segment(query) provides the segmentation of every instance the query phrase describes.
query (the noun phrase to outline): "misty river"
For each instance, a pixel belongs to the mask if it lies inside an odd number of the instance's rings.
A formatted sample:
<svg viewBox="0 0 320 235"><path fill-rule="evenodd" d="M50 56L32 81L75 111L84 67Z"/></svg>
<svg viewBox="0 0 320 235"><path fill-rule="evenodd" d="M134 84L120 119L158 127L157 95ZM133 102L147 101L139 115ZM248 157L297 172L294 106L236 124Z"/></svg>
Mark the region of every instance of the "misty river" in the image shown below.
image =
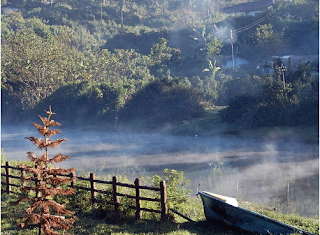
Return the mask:
<svg viewBox="0 0 320 235"><path fill-rule="evenodd" d="M307 144L296 141L294 137L278 142L276 137L273 141L265 141L257 139L244 139L233 137L174 136L160 133L154 134L123 132L109 132L64 130L61 126L62 134L56 136L51 139L66 138L70 141L63 143L53 150L49 151L50 157L59 152L72 158L58 165L65 168L72 167L77 169L77 174L95 172L98 176L111 175L127 175L129 179L155 174L162 174L164 168L174 169L185 172L185 176L191 180L189 187L195 196L198 190L208 191L248 201L276 207L278 211L296 213L305 216L313 216L319 214L319 144ZM39 137L36 129L31 125L30 129L2 127L1 140L1 146L8 160L27 160L27 152L31 151L40 156L41 151L36 148L30 141L23 138L32 136Z"/></svg>

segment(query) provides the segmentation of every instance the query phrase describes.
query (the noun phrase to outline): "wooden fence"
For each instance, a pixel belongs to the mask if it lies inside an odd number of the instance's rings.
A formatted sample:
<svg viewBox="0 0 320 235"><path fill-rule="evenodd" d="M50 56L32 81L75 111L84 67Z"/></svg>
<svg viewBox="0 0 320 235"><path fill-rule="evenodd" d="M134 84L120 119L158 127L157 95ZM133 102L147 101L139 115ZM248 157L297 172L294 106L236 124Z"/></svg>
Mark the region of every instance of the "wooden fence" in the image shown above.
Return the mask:
<svg viewBox="0 0 320 235"><path fill-rule="evenodd" d="M142 211L152 212L161 214L161 220L166 222L168 213L167 202L167 198L165 182L161 180L159 188L146 186L142 186L140 178L135 179L134 184L129 184L118 182L117 176L113 176L111 181L105 181L96 179L94 173L90 173L90 177L89 178L74 176L79 181L90 181L90 187L84 187L76 185L72 181L70 186L74 188L91 192L91 199L92 203L96 202L97 194L98 193L109 195L112 195L112 200L104 202L108 204L114 205L114 209L115 215L118 219L120 216L120 205L121 207L120 197L123 197L135 199L135 205L128 206L129 208L135 210L135 216L137 220L141 219ZM6 189L3 191L8 194L12 193L11 187L21 187L22 183L21 180L21 185L13 184L11 179L21 179L25 173L22 168L10 166L8 160L5 165L0 167L5 169L5 174L1 173L1 176L5 177L5 181L1 181L1 185L5 185ZM141 207L141 201L147 201L158 202L161 206L161 210L157 210L148 208ZM161 198L149 198L141 196L141 190L149 190L159 192ZM135 195L123 194L119 192L118 187L123 187L128 188L135 189ZM112 185L112 191L99 190L96 186L97 183L103 184ZM15 170L20 172L20 175L11 175L11 169ZM66 175L62 175L70 178L74 177L73 173Z"/></svg>

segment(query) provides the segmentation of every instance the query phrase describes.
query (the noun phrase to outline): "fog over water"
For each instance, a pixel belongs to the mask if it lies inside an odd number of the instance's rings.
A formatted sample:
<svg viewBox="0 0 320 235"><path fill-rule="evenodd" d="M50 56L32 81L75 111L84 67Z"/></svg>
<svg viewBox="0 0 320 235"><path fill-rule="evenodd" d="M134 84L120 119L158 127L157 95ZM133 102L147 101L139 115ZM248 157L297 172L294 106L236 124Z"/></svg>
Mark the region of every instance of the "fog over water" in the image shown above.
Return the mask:
<svg viewBox="0 0 320 235"><path fill-rule="evenodd" d="M62 168L75 167L79 172L94 172L98 175L118 175L126 174L130 179L153 174L161 174L164 168L180 170L184 171L187 178L191 179L189 186L194 195L200 190L208 191L248 201L262 203L267 206L275 206L279 211L296 213L306 216L313 216L318 214L319 210L319 148L318 144L311 144L301 143L292 138L280 141L268 141L248 139L233 137L172 136L167 134L151 134L127 132L77 131L60 128L62 133L51 139L66 138L70 141L63 143L50 151L51 157L60 152L64 155L68 155L72 158L58 165ZM23 138L32 136L39 137L36 129L32 125L29 129L2 127L1 140L1 145L8 160L27 160L27 152L31 151L40 156L41 152L30 141Z"/></svg>

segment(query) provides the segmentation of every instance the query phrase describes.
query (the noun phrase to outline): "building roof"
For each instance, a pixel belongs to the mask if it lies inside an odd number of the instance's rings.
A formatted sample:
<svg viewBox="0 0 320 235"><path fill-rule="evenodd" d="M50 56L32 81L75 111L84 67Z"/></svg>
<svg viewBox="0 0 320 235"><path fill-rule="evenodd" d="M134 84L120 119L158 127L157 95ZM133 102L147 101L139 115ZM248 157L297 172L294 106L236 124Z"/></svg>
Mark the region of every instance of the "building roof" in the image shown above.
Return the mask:
<svg viewBox="0 0 320 235"><path fill-rule="evenodd" d="M274 1L272 0L258 0L260 1L255 1L251 2L243 3L229 7L224 8L223 7L222 12L229 14L235 13L239 13L241 12L246 13L256 11L260 11L265 9L269 7L274 5Z"/></svg>

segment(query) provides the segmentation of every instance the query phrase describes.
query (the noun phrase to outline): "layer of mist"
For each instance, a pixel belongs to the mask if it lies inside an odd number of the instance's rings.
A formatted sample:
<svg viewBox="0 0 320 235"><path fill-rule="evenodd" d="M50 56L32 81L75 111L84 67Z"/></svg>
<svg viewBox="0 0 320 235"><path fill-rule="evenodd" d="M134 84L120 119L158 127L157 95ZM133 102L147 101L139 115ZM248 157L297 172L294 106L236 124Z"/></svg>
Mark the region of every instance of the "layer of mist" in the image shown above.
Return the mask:
<svg viewBox="0 0 320 235"><path fill-rule="evenodd" d="M92 171L101 177L115 175L127 175L129 179L156 174L162 174L164 168L174 169L184 171L187 178L192 179L189 186L195 196L198 190L210 191L216 193L266 205L275 207L278 211L296 213L306 216L313 216L318 214L319 210L319 151L318 144L308 144L297 142L294 137L285 141L268 141L245 139L234 137L173 136L159 133L151 134L127 132L78 131L59 128L63 133L52 138L66 138L70 141L60 145L55 149L49 152L53 155L59 152L72 158L58 165L62 168L74 167L78 170L78 174L87 174ZM39 156L42 152L35 147L30 141L23 138L31 136L39 137L35 128L25 129L18 127L2 127L1 146L8 160L27 160L27 152L32 151Z"/></svg>

